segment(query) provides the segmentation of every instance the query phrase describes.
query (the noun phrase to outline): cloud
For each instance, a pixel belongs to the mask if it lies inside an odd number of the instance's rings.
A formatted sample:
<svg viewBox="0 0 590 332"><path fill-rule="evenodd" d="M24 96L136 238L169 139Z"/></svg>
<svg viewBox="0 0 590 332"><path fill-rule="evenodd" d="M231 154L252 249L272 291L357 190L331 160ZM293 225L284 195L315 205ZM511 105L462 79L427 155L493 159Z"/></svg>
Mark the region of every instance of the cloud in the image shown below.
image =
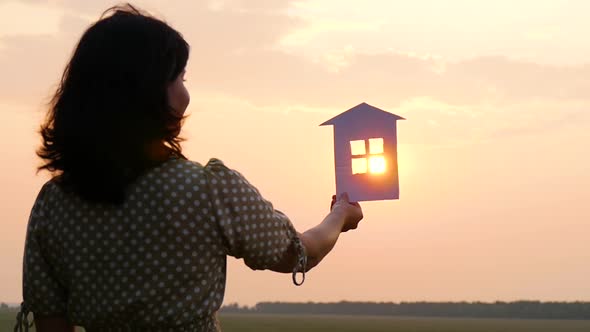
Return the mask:
<svg viewBox="0 0 590 332"><path fill-rule="evenodd" d="M305 23L288 15L289 1L274 2L266 8L267 2L225 1L219 3L187 2L173 6L163 6L158 0L139 4L150 11L159 6L163 12L158 13L183 33L191 45L191 57L188 68L187 82L194 95L215 96L243 101L258 108L281 111L290 107L314 110L344 110L363 101L404 112L411 109L411 102L432 108L427 112L423 107L410 112L421 112L420 121L434 128L451 131L462 126L477 128L472 132L453 136L462 138L487 137L495 129L501 136L502 128L481 128L481 122L500 114L514 123L521 123L525 128L538 122L535 118L513 121L523 114L529 116L546 104L554 107L544 113L557 119L570 103L577 103L578 109L586 109L590 103L590 65L564 66L542 65L500 56L475 57L460 61L448 61L436 55L399 51L368 52L349 46L312 58L292 53L280 47L281 39ZM91 21L87 16L92 10L97 17L107 5L93 3L74 7L80 13L64 12L60 20L58 33L42 35L15 35L1 37L0 62L0 100L27 103L48 96L59 79L62 70L81 33ZM69 1L50 2L61 6L70 5ZM196 98L190 107L199 108Z"/></svg>
<svg viewBox="0 0 590 332"><path fill-rule="evenodd" d="M0 36L4 36L14 34L28 35L35 34L49 34L58 32L59 11L45 6L41 6L26 2L16 2L0 1ZM22 17L27 17L27 20L23 20ZM35 22L35 24L30 23Z"/></svg>
<svg viewBox="0 0 590 332"><path fill-rule="evenodd" d="M65 64L66 54L62 49L70 49L70 45L66 45L60 40L53 36L47 35L21 35L0 38L0 42L3 46L0 50L0 85L0 100L13 103L30 103L34 100L40 103L47 97L52 89L59 80L62 68ZM67 48L60 49L60 45Z"/></svg>
<svg viewBox="0 0 590 332"><path fill-rule="evenodd" d="M290 4L294 2L293 0L214 0L209 2L209 8L214 8L217 10L228 10L256 12L267 12L265 13L273 12L282 11L288 8Z"/></svg>
<svg viewBox="0 0 590 332"><path fill-rule="evenodd" d="M501 142L510 141L527 136L543 136L547 137L559 133L567 133L573 135L585 132L590 125L590 102L586 100L573 100L569 101L540 99L528 100L500 106L485 103L468 105L461 105L451 104L426 96L405 100L397 106L393 105L382 105L384 109L403 116L408 119L399 125L400 130L403 134L403 142L407 144L429 145L433 147L451 147L482 144L488 142Z"/></svg>
<svg viewBox="0 0 590 332"><path fill-rule="evenodd" d="M458 104L491 103L498 105L539 98L562 100L580 99L588 101L590 88L590 65L563 67L528 63L499 56L489 57L479 57L458 62L443 62L435 58L422 58L393 52L366 54L345 49L329 55L319 62L277 50L251 50L237 54L221 54L213 59L205 59L194 55L191 66L198 67L198 83L207 89L222 91L263 103L273 103L287 100L312 104L326 105L339 101L348 104L360 100L372 100L382 103L398 103L412 97L426 95L450 103Z"/></svg>
<svg viewBox="0 0 590 332"><path fill-rule="evenodd" d="M586 102L578 102L574 101L570 102L548 103L545 100L541 106L538 102L532 102L527 105L518 105L519 109L512 107L510 114L506 114L509 118L503 125L489 131L488 137L490 140L503 139L512 139L516 137L529 136L542 136L550 135L567 130L567 133L573 134L577 132L587 131L587 129L590 125L590 103ZM516 119L512 119L511 115L517 115Z"/></svg>
<svg viewBox="0 0 590 332"><path fill-rule="evenodd" d="M379 30L381 23L377 22L349 22L333 20L325 20L309 22L301 28L295 29L289 33L283 36L279 42L280 46L287 48L306 45L312 40L316 38L320 35L327 32L349 33L352 32L375 32Z"/></svg>
<svg viewBox="0 0 590 332"><path fill-rule="evenodd" d="M436 53L452 61L484 55L497 54L549 64L572 64L587 63L590 55L590 46L577 36L589 31L590 27L583 15L590 10L590 3L582 0L526 1L437 1L425 0L413 1L367 0L360 6L344 5L342 1L328 0L299 1L290 8L292 15L303 19L307 24L291 33L292 36L300 36L295 43L288 45L291 51L312 56L316 53L348 45L371 52L379 52L391 48L425 54ZM322 28L326 21L335 26L356 24L373 26L374 30L352 29L343 30Z"/></svg>
<svg viewBox="0 0 590 332"><path fill-rule="evenodd" d="M14 102L28 102L32 100L47 99L59 80L61 73L81 34L104 10L113 4L106 1L90 1L86 2L63 0L65 1L44 1L34 2L41 6L53 6L53 12L57 9L62 10L61 17L57 17L58 27L57 32L38 33L34 34L16 32L6 35L0 35L0 70L3 74L0 78L0 100ZM172 6L161 4L162 12L154 11L159 1L144 1L139 6L153 12L159 17L166 19L184 34L191 44L192 56L199 64L196 68L203 66L207 68L216 61L216 68L223 67L216 58L234 54L233 60L240 51L259 48L270 47L292 26L299 23L279 12L257 11L258 6L262 6L265 1L253 2L236 2L242 6L232 9L213 11L203 2L186 2ZM280 8L286 5L287 1L277 1L271 8ZM22 20L34 25L34 17L23 16ZM235 9L248 8L253 10L245 11Z"/></svg>

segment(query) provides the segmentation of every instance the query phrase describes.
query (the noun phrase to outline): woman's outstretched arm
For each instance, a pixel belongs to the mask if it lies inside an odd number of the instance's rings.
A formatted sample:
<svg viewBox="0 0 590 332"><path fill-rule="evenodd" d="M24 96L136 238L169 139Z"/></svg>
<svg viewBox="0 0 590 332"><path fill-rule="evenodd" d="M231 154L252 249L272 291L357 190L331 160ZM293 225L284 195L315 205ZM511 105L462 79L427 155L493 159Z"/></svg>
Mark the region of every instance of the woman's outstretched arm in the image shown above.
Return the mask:
<svg viewBox="0 0 590 332"><path fill-rule="evenodd" d="M346 194L342 194L333 204L331 211L323 220L320 224L302 233L298 233L300 239L306 250L307 258L307 271L319 264L322 259L331 251L336 243L341 232L356 229L358 224L363 217L362 210L358 203L350 203ZM277 265L273 266L270 270L285 273L291 273L297 262L297 252L294 246L291 246Z"/></svg>

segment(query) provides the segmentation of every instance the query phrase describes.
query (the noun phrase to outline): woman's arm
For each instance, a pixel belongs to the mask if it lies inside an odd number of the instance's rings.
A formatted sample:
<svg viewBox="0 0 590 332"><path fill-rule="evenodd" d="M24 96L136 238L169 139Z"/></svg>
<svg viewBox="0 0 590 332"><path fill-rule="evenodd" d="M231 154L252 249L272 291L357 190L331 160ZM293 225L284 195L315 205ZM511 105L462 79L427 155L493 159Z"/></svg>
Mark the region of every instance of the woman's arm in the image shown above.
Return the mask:
<svg viewBox="0 0 590 332"><path fill-rule="evenodd" d="M323 258L331 251L336 243L341 232L356 228L359 221L363 218L362 211L358 203L350 203L346 194L342 194L339 198L333 205L332 210L323 220L320 224L302 233L297 233L306 250L307 256L307 271L318 265ZM293 244L285 254L279 263L269 270L285 273L291 273L297 261L297 252Z"/></svg>
<svg viewBox="0 0 590 332"><path fill-rule="evenodd" d="M34 319L37 332L75 332L75 327L69 323L65 317L55 316L42 316L34 315Z"/></svg>

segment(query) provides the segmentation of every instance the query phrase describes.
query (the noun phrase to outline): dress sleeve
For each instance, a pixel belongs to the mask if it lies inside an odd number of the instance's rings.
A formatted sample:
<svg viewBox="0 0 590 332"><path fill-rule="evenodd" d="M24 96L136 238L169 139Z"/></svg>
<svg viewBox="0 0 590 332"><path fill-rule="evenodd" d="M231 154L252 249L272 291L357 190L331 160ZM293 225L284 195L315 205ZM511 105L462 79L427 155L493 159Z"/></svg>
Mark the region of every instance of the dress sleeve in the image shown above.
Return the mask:
<svg viewBox="0 0 590 332"><path fill-rule="evenodd" d="M23 263L23 302L21 305L21 311L18 315L19 325L24 318L24 324L28 324L27 320L27 316L29 312L39 315L51 316L58 315L66 315L67 300L65 288L61 285L55 277L54 267L47 261L46 247L43 238L47 215L46 206L47 193L49 184L46 184L41 190L35 202L30 215L28 223L25 243Z"/></svg>
<svg viewBox="0 0 590 332"><path fill-rule="evenodd" d="M224 244L228 254L237 258L243 258L246 265L255 270L267 269L277 264L290 248L296 250L298 257L298 263L294 270L294 282L298 284L295 279L295 272L305 272L306 255L304 248L293 225L286 215L275 209L271 203L262 197L258 190L245 179L240 173L225 166L220 160L211 159L205 167L210 189L211 201L219 228L223 236Z"/></svg>

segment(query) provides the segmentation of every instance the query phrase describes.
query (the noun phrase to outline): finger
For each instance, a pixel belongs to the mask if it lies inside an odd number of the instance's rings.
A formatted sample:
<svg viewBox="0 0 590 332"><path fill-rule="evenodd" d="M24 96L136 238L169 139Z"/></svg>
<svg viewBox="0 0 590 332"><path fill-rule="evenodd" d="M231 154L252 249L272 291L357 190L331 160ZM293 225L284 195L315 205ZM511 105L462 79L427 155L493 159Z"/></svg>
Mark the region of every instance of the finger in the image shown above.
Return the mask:
<svg viewBox="0 0 590 332"><path fill-rule="evenodd" d="M344 200L345 202L349 202L349 197L347 192L345 192L341 194L340 193L339 200Z"/></svg>

